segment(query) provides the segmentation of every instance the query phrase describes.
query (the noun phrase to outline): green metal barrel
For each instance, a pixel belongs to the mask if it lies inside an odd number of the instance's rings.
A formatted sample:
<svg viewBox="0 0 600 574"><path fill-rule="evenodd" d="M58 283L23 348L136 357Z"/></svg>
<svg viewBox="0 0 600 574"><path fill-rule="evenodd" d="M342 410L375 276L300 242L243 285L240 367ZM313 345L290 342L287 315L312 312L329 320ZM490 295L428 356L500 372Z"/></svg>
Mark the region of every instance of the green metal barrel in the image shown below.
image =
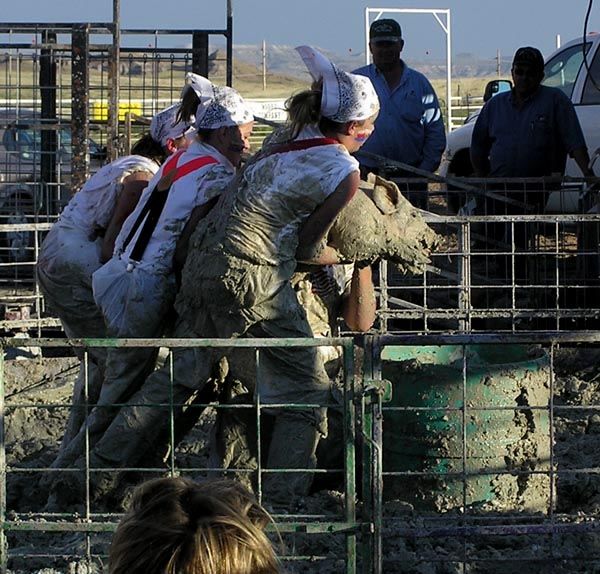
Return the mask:
<svg viewBox="0 0 600 574"><path fill-rule="evenodd" d="M418 508L440 511L478 505L496 509L546 510L549 504L550 486L549 470L550 448L549 413L550 366L548 356L542 349L521 345L474 345L470 346L412 347L388 346L382 353L382 376L393 383L392 401L384 405L383 444L384 495L388 499L401 499Z"/></svg>

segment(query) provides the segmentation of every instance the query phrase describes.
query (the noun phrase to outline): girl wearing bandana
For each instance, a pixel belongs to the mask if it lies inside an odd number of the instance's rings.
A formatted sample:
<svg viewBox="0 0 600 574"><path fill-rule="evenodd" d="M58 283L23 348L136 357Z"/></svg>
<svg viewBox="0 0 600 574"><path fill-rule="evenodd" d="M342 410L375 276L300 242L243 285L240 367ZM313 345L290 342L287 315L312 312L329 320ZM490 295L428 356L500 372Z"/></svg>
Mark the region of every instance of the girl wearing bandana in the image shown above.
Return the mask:
<svg viewBox="0 0 600 574"><path fill-rule="evenodd" d="M157 113L152 119L150 130L133 146L131 155L119 158L104 166L89 179L73 196L44 240L36 268L38 283L48 305L59 317L68 338L90 337L101 338L106 336L106 328L103 318L94 301L92 291L92 274L110 257L116 236L124 220L135 207L143 190L168 156L187 146L186 133L191 129L188 123L175 120L179 107L177 104ZM74 387L73 404L76 408L70 410L62 445L66 445L77 433L85 418L84 395L85 368L82 361L80 372ZM88 355L88 401L96 402L102 384L105 359L105 348L91 348Z"/></svg>
<svg viewBox="0 0 600 574"><path fill-rule="evenodd" d="M273 141L248 164L235 183L222 196L210 215L201 222L192 239L176 307L181 316L186 314L197 337L256 337L261 338L312 337L313 333L290 281L299 260L316 266L339 263L337 251L323 241L336 216L358 190L359 164L350 154L358 150L371 133L379 108L377 96L369 79L343 72L314 49L303 45L297 49L307 66L317 87L292 97L288 104L291 127L289 142ZM326 433L326 408L322 407L331 401L331 384L317 349L308 347L286 348L262 348L257 374L256 394L262 404L275 403L316 405L303 408L267 408L268 413L274 415L274 427L267 457L267 469L300 469L296 472L264 474L262 482L266 503L289 507L308 492L318 439Z"/></svg>
<svg viewBox="0 0 600 574"><path fill-rule="evenodd" d="M136 208L127 219L117 237L113 257L92 275L94 298L104 317L108 336L122 338L149 338L162 336L173 315L173 304L177 288L174 257L177 244L192 213L198 218L210 211L220 193L226 188L240 163L242 151L247 151L254 120L251 110L238 93L231 88L214 86L208 79L195 75L189 75L184 93L193 90L196 96L195 124L196 137L186 150L172 156L161 168L144 191ZM89 414L87 428L91 448L96 444L117 414L117 409L109 405L126 402L138 390L155 367L157 347L108 349L105 376L96 406ZM54 466L66 466L83 454L86 428L82 428L62 455L55 461Z"/></svg>

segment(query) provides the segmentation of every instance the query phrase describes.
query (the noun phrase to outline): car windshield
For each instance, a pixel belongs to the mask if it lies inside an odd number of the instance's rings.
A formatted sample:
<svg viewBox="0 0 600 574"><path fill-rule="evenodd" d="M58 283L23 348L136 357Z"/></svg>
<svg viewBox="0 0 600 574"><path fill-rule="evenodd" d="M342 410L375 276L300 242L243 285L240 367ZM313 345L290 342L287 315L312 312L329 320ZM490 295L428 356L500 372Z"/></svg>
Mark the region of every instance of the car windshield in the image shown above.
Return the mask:
<svg viewBox="0 0 600 574"><path fill-rule="evenodd" d="M582 65L583 57L582 43L567 48L559 53L546 63L544 70L545 76L542 82L543 85L559 88L570 98L575 85L576 80ZM586 51L590 50L591 42L586 43Z"/></svg>
<svg viewBox="0 0 600 574"><path fill-rule="evenodd" d="M32 159L33 155L40 152L41 148L41 130L22 127L17 125L6 129L3 138L3 143L8 151L18 152L24 159ZM71 131L67 128L63 128L57 131L58 137L57 145L58 149L69 155L72 151Z"/></svg>

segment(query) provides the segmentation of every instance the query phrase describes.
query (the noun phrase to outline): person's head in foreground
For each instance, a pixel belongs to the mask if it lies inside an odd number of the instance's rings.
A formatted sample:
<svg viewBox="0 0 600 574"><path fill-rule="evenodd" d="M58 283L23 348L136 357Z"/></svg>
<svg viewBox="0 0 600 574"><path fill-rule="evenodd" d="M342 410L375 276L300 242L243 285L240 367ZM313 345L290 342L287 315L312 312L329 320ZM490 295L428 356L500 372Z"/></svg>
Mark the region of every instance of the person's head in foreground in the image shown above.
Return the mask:
<svg viewBox="0 0 600 574"><path fill-rule="evenodd" d="M374 130L374 122L379 111L379 99L370 80L363 76L348 73L340 69L314 48L307 46L300 46L296 49L302 58L310 73L313 80L313 87L290 98L286 103L294 138L305 126L317 124L323 135L337 140L351 153L358 150Z"/></svg>
<svg viewBox="0 0 600 574"><path fill-rule="evenodd" d="M129 508L119 524L112 540L109 555L109 573L114 574L280 574L280 566L264 528L271 520L267 513L256 501L253 495L237 482L228 480L210 481L198 483L186 478L176 477L150 480L135 489Z"/></svg>

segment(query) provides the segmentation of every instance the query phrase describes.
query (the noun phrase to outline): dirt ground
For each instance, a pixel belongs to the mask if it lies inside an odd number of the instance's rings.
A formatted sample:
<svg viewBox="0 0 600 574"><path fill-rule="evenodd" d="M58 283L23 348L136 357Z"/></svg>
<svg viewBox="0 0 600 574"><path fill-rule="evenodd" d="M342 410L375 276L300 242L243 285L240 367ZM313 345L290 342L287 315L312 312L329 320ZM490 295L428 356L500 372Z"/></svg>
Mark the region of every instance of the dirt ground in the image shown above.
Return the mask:
<svg viewBox="0 0 600 574"><path fill-rule="evenodd" d="M600 405L600 349L588 347L556 349L553 429L554 433L554 461L559 473L555 485L553 515L557 524L574 524L580 531L543 533L541 527L548 522L548 514L516 507L509 513L498 507L455 508L438 511L417 510L405 500L388 500L384 506L383 539L383 572L425 574L470 572L474 573L519 572L600 573L600 537L594 527L600 503L600 409L586 408ZM6 503L8 520L37 520L42 531L7 534L10 572L89 574L102 571L111 534L101 533L88 536L77 533L43 532L44 523L56 520L73 520L72 516L42 516L49 493L39 486L40 469L50 464L57 450L66 416L66 408L46 405L64 405L68 401L78 367L75 358L63 357L28 358L19 356L5 361L5 442L7 473ZM286 563L287 572L331 574L344 570L344 536L339 534L318 535L298 533L282 535L285 554L307 558ZM192 469L191 476L203 476L201 469L207 465L207 444L215 414L208 411L175 452L175 463L178 468ZM321 491L309 497L301 510L302 517L319 516L320 520L338 519L343 507L341 493L334 491ZM117 521L120 505L113 501L104 509L106 520ZM437 529L431 537L425 535L434 525ZM359 567L365 557L358 553ZM459 527L470 535L460 536ZM131 482L146 477L138 475Z"/></svg>

